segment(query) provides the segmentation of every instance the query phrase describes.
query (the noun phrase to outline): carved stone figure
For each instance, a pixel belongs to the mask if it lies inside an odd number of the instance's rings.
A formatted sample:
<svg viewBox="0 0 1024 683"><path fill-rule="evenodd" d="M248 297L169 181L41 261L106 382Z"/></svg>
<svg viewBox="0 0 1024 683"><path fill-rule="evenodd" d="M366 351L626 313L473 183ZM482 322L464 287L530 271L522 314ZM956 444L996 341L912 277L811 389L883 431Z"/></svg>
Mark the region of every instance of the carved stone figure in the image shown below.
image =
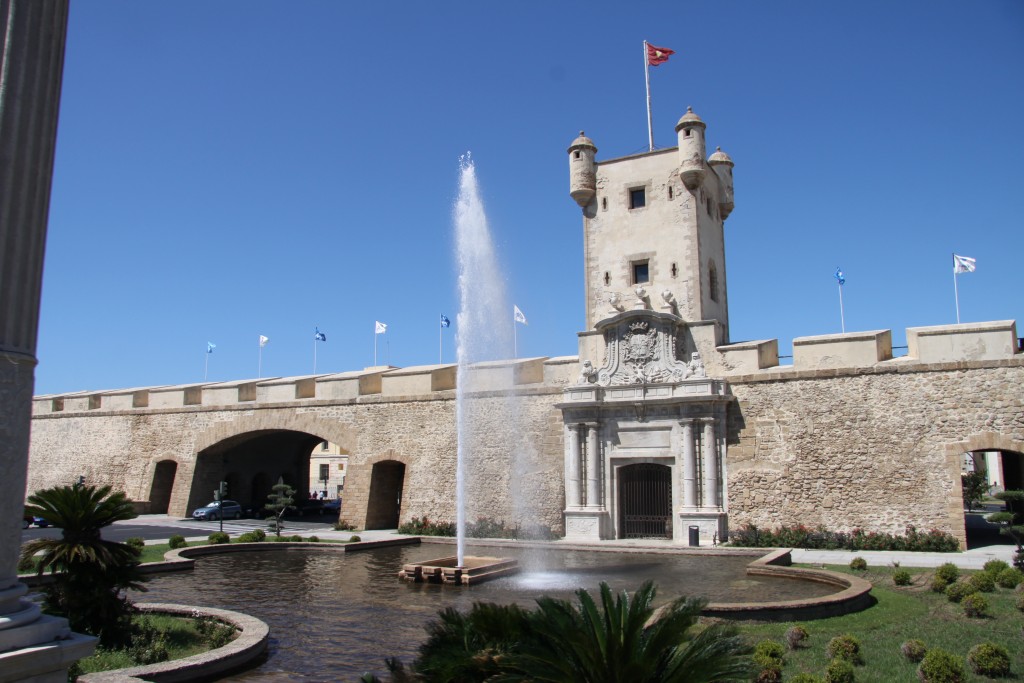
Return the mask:
<svg viewBox="0 0 1024 683"><path fill-rule="evenodd" d="M700 378L706 377L705 367L700 356L699 352L693 352L691 355L691 359L687 365L688 375L689 376Z"/></svg>
<svg viewBox="0 0 1024 683"><path fill-rule="evenodd" d="M647 308L646 298L648 297L646 288L641 285L636 288L635 292L637 299L633 307L636 310L642 310Z"/></svg>
<svg viewBox="0 0 1024 683"><path fill-rule="evenodd" d="M613 315L622 311L624 307L621 302L621 295L617 292L613 292L608 295L607 300L610 306L609 315Z"/></svg>
<svg viewBox="0 0 1024 683"><path fill-rule="evenodd" d="M673 294L670 290L666 289L661 292L661 296L664 302L661 308L667 312L673 312L675 305L675 298Z"/></svg>
<svg viewBox="0 0 1024 683"><path fill-rule="evenodd" d="M581 373L577 384L595 383L597 377L597 371L590 360L584 360L582 366Z"/></svg>

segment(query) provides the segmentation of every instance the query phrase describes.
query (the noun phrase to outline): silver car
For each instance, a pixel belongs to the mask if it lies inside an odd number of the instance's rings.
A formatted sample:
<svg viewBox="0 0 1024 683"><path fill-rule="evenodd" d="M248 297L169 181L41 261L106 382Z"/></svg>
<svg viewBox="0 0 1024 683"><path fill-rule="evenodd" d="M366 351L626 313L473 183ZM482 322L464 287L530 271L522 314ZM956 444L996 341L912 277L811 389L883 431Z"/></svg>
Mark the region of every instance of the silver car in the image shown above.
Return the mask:
<svg viewBox="0 0 1024 683"><path fill-rule="evenodd" d="M223 514L223 519L239 519L242 515L242 509L240 504L232 500L225 500L221 501L215 501L195 510L192 514L193 519L200 520L219 520Z"/></svg>

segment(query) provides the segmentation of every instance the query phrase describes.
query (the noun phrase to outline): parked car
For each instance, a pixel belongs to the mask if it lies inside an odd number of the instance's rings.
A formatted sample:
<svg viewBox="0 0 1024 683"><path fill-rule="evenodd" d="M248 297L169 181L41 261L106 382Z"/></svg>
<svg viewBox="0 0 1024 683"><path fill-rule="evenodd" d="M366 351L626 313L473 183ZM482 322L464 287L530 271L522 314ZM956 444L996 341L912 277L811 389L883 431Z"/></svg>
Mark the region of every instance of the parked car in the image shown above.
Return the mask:
<svg viewBox="0 0 1024 683"><path fill-rule="evenodd" d="M214 501L201 508L196 509L192 514L193 519L200 520L219 520L223 515L223 519L240 519L242 515L242 507L238 502L230 500L223 500L221 501Z"/></svg>
<svg viewBox="0 0 1024 683"><path fill-rule="evenodd" d="M318 499L300 500L296 506L296 513L298 516L317 515L324 515L324 504L326 501Z"/></svg>
<svg viewBox="0 0 1024 683"><path fill-rule="evenodd" d="M341 500L340 498L336 498L325 501L322 510L322 514L327 515L332 515L337 516L340 512Z"/></svg>

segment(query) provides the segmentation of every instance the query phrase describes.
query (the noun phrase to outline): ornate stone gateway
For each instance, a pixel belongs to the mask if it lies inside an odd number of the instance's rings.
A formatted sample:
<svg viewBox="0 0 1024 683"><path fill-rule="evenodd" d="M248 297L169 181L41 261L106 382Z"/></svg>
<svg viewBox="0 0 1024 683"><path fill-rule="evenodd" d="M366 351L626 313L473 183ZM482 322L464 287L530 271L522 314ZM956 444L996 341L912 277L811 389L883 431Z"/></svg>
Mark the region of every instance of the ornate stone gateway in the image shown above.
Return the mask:
<svg viewBox="0 0 1024 683"><path fill-rule="evenodd" d="M619 313L596 324L595 328L605 336L605 358L600 369L584 358L580 379L565 390L561 405L565 432L565 523L567 539L590 540L621 538L662 537L686 544L688 526L698 526L703 544L725 539L727 533L726 482L726 408L731 399L725 381L708 378L698 353L692 352L687 363L677 356L686 327L681 318L670 313L641 309Z"/></svg>

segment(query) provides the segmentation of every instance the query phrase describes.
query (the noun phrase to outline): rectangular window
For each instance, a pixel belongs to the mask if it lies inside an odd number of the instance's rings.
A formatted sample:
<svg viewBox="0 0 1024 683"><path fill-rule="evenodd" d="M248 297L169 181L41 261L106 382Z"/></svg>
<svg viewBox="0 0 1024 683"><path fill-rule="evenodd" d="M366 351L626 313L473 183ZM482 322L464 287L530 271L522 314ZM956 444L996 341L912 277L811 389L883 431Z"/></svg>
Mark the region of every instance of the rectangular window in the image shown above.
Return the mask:
<svg viewBox="0 0 1024 683"><path fill-rule="evenodd" d="M635 209L644 207L646 202L645 193L645 188L636 188L629 190L629 209Z"/></svg>
<svg viewBox="0 0 1024 683"><path fill-rule="evenodd" d="M329 446L327 441L323 441L321 445L321 451L328 451Z"/></svg>
<svg viewBox="0 0 1024 683"><path fill-rule="evenodd" d="M646 260L632 263L633 284L649 283L649 262Z"/></svg>
<svg viewBox="0 0 1024 683"><path fill-rule="evenodd" d="M323 481L327 481L330 477L329 464L320 464L319 467L319 472L320 474L319 479Z"/></svg>

